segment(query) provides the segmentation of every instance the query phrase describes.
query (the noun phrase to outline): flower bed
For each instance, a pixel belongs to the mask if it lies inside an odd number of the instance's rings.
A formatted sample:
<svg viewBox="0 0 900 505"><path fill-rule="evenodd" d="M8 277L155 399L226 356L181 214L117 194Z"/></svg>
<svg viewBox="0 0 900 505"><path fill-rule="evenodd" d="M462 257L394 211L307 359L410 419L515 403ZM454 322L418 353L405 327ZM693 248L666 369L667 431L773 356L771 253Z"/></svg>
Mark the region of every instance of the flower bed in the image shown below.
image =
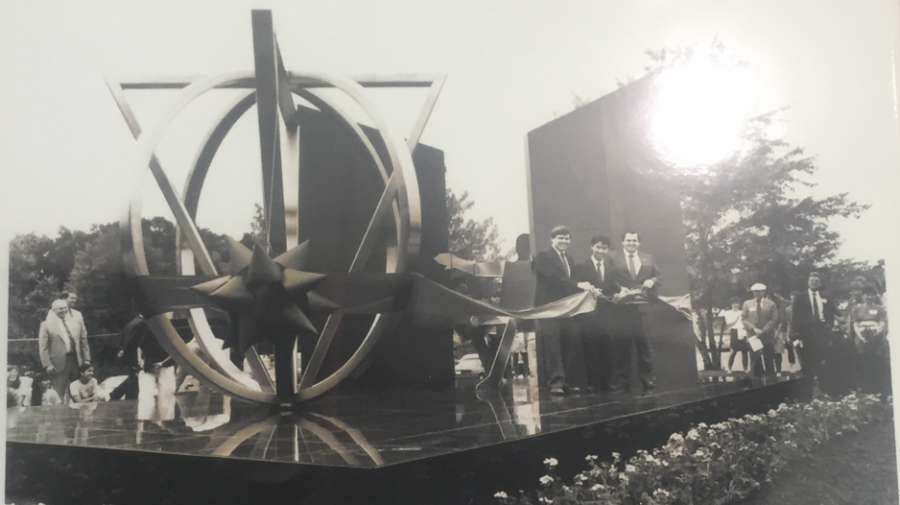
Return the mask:
<svg viewBox="0 0 900 505"><path fill-rule="evenodd" d="M702 422L686 433L673 433L665 446L651 451L639 451L625 462L618 453L612 453L612 461L600 461L597 456L587 455L588 469L577 474L569 484L563 483L556 471L559 462L552 457L543 461L549 473L539 479L541 486L532 497L523 493L516 497L501 491L494 495L503 505L540 503L551 504L725 504L747 497L791 461L806 456L819 444L844 433L857 431L861 427L891 419L892 405L872 395L858 396L852 394L839 400L815 400L806 404L781 405L765 414L751 414L709 426Z"/></svg>

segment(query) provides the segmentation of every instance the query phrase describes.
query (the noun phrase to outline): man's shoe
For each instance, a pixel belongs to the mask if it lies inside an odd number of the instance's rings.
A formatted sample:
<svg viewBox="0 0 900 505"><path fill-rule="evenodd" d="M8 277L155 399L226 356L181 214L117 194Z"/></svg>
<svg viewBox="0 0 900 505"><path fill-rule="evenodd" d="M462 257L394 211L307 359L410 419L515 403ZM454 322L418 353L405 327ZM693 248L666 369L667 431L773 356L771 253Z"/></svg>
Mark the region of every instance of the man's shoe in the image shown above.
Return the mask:
<svg viewBox="0 0 900 505"><path fill-rule="evenodd" d="M578 387L567 387L568 392L575 394L579 394L582 392L582 388Z"/></svg>
<svg viewBox="0 0 900 505"><path fill-rule="evenodd" d="M550 394L553 395L561 396L565 394L565 392L563 388L559 387L553 387L551 388L550 389Z"/></svg>
<svg viewBox="0 0 900 505"><path fill-rule="evenodd" d="M643 383L643 388L645 392L651 391L656 388L656 384L651 381L648 380Z"/></svg>

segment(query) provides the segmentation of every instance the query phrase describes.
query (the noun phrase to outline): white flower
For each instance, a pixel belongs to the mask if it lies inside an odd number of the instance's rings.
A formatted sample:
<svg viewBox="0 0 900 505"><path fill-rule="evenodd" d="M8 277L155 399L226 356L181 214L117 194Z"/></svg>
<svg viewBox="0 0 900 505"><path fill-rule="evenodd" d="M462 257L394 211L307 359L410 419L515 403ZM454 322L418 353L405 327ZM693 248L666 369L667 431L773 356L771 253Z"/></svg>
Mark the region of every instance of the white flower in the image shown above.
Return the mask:
<svg viewBox="0 0 900 505"><path fill-rule="evenodd" d="M588 480L587 476L586 476L582 473L580 473L576 475L575 476L573 479L574 480L578 483Z"/></svg>
<svg viewBox="0 0 900 505"><path fill-rule="evenodd" d="M637 469L634 465L628 464L625 467L625 472L628 473L632 473L636 471Z"/></svg>
<svg viewBox="0 0 900 505"><path fill-rule="evenodd" d="M612 456L614 460L619 460L621 456L620 453L616 452L614 452L613 451Z"/></svg>
<svg viewBox="0 0 900 505"><path fill-rule="evenodd" d="M661 460L661 462L664 467L668 467L669 465L669 463L667 461L663 460Z"/></svg>
<svg viewBox="0 0 900 505"><path fill-rule="evenodd" d="M596 484L590 488L590 491L597 491L605 487L600 484Z"/></svg>
<svg viewBox="0 0 900 505"><path fill-rule="evenodd" d="M698 428L704 429L708 427L709 426L702 422L698 424Z"/></svg>
<svg viewBox="0 0 900 505"><path fill-rule="evenodd" d="M508 498L508 496L504 491L500 491L496 493L495 493L494 497L500 499L504 499Z"/></svg>
<svg viewBox="0 0 900 505"><path fill-rule="evenodd" d="M654 496L658 496L661 495L665 497L668 497L670 493L663 489L659 488L654 491Z"/></svg>
<svg viewBox="0 0 900 505"><path fill-rule="evenodd" d="M558 465L558 461L554 458L548 458L544 460L544 463L547 467L552 469Z"/></svg>
<svg viewBox="0 0 900 505"><path fill-rule="evenodd" d="M788 406L786 403L782 403L778 405L778 410L783 410L788 408Z"/></svg>
<svg viewBox="0 0 900 505"><path fill-rule="evenodd" d="M645 455L645 461L652 463L656 462L656 459L652 456L648 454L649 455Z"/></svg>
<svg viewBox="0 0 900 505"><path fill-rule="evenodd" d="M854 411L858 410L858 409L857 405L853 404L852 403L849 407L850 409Z"/></svg>
<svg viewBox="0 0 900 505"><path fill-rule="evenodd" d="M542 503L552 504L552 500L548 498L544 497L540 497L539 501Z"/></svg>
<svg viewBox="0 0 900 505"><path fill-rule="evenodd" d="M544 485L548 485L554 481L553 477L552 477L548 475L544 475L539 479L541 484Z"/></svg>
<svg viewBox="0 0 900 505"><path fill-rule="evenodd" d="M770 409L767 414L768 417L773 418L777 416L776 410Z"/></svg>
<svg viewBox="0 0 900 505"><path fill-rule="evenodd" d="M592 461L596 461L598 458L598 456L594 455L587 455L585 458L585 460L589 462Z"/></svg>
<svg viewBox="0 0 900 505"><path fill-rule="evenodd" d="M699 439L699 433L696 429L691 429L685 437L689 440L695 440Z"/></svg>
<svg viewBox="0 0 900 505"><path fill-rule="evenodd" d="M680 443L684 441L684 439L680 433L673 433L670 437L668 442L671 444L674 443Z"/></svg>
<svg viewBox="0 0 900 505"><path fill-rule="evenodd" d="M704 455L703 451L700 449L699 449L692 455L695 457L702 458Z"/></svg>

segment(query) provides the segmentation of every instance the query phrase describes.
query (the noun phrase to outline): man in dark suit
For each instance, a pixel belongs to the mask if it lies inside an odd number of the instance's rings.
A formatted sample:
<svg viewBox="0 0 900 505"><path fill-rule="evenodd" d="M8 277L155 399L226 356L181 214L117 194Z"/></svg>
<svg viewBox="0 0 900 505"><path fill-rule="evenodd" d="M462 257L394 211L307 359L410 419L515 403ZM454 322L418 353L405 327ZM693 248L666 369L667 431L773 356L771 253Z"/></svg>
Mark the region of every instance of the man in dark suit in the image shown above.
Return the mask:
<svg viewBox="0 0 900 505"><path fill-rule="evenodd" d="M612 242L606 235L595 235L591 240L591 259L576 266L573 275L577 281L585 281L590 283L594 292L598 297L595 312L575 316L581 330L588 386L601 391L607 391L611 389L610 381L615 364L615 350L612 339L615 306L608 300L615 296L619 289L616 283L607 258Z"/></svg>
<svg viewBox="0 0 900 505"><path fill-rule="evenodd" d="M563 395L567 387L573 393L587 386L578 325L572 318L541 319L537 323L536 340L541 384L550 388L550 394ZM536 275L535 306L540 306L592 288L588 282L579 282L573 278L574 260L565 252L570 243L571 233L566 226L557 226L551 230L551 247L535 256L533 268Z"/></svg>
<svg viewBox="0 0 900 505"><path fill-rule="evenodd" d="M834 322L835 311L833 303L821 295L822 284L819 272L811 272L808 278L808 289L797 294L793 302L791 311L792 321L791 327L793 344L797 348L804 374L814 378L819 376L825 353L830 337L830 332Z"/></svg>
<svg viewBox="0 0 900 505"><path fill-rule="evenodd" d="M617 356L616 375L621 386L626 392L630 392L632 375L632 345L636 349L638 374L645 392L654 389L653 374L653 352L644 324L640 306L636 301L642 298L653 299L657 297L657 290L661 282L661 275L651 255L639 251L640 241L638 233L633 231L626 231L622 237L622 249L611 254L609 258L611 269L616 283L624 291L618 296L618 303L615 311L616 327L614 341Z"/></svg>

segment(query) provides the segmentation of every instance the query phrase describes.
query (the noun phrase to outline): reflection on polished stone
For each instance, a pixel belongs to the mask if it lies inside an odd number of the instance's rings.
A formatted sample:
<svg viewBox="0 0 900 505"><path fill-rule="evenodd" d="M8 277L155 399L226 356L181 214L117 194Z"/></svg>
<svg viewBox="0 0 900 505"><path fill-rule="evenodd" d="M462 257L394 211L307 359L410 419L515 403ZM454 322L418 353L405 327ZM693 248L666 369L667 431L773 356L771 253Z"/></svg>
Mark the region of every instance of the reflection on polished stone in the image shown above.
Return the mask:
<svg viewBox="0 0 900 505"><path fill-rule="evenodd" d="M174 372L142 378L140 399L67 406L63 405L13 408L7 410L7 438L9 442L77 446L327 466L373 468L531 437L741 391L749 386L732 383L698 384L684 389L640 396L617 393L584 394L556 398L537 388L532 377L508 380L500 391L476 393L472 386L445 392L421 391L390 392L375 394L332 394L303 405L302 410L286 414L230 398L204 387L184 387L176 393Z"/></svg>

